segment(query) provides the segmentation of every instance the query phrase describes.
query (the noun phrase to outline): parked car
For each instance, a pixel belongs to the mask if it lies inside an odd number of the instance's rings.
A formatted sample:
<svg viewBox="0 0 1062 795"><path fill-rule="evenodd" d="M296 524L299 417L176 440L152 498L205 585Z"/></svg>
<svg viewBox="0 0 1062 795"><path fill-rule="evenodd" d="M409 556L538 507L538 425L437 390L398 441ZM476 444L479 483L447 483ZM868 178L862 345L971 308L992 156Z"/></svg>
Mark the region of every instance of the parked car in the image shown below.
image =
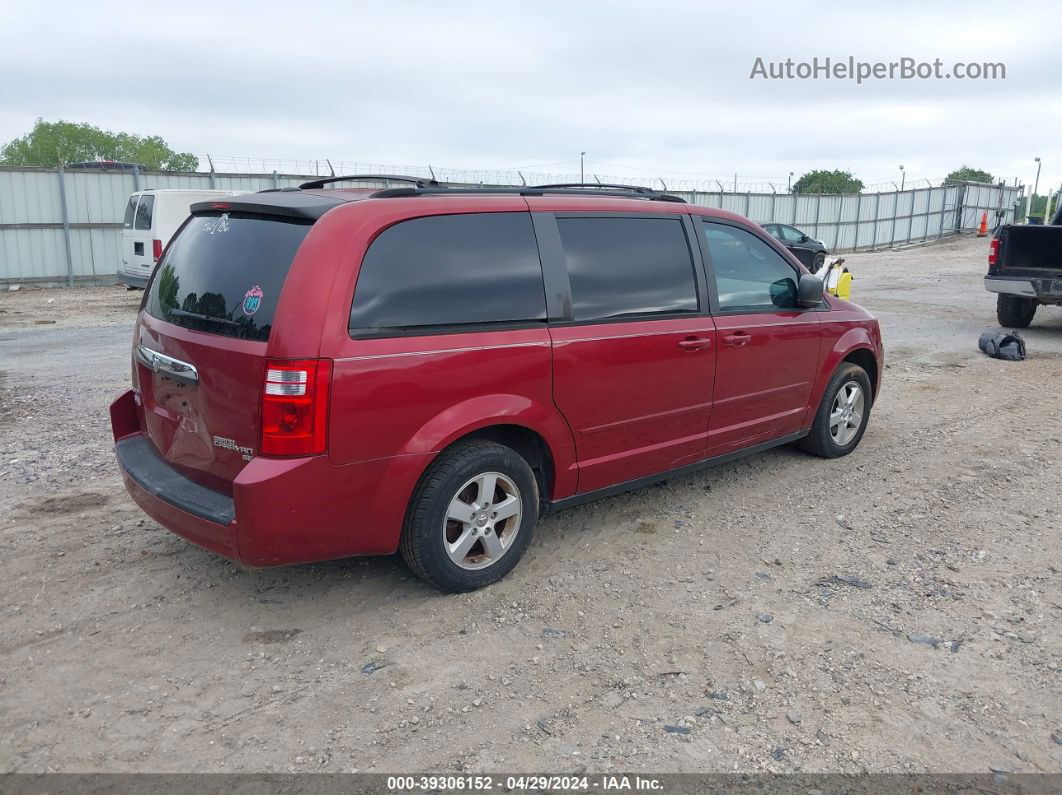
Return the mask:
<svg viewBox="0 0 1062 795"><path fill-rule="evenodd" d="M239 192L219 190L145 190L133 193L128 200L124 216L122 236L122 263L117 275L120 282L132 287L144 287L165 245L188 216L193 203L235 195Z"/></svg>
<svg viewBox="0 0 1062 795"><path fill-rule="evenodd" d="M820 457L846 456L861 442L879 386L883 351L878 322L862 308L830 296L789 252L747 219L639 188L564 186L471 190L424 183L382 190L337 190L321 179L298 190L258 193L199 203L158 262L134 326L132 388L110 406L116 452L129 494L159 524L202 546L255 567L400 551L415 573L441 589L464 592L495 581L517 565L542 514L633 489L791 442Z"/></svg>
<svg viewBox="0 0 1062 795"><path fill-rule="evenodd" d="M763 226L766 231L794 254L800 262L806 266L812 273L818 272L822 267L829 252L823 242L813 238L795 227L784 224L773 223Z"/></svg>
<svg viewBox="0 0 1062 795"><path fill-rule="evenodd" d="M1062 205L1048 224L1038 223L1003 225L997 227L990 243L988 259L989 269L984 279L985 289L997 294L997 319L1000 324L1009 328L1025 328L1030 325L1039 305L1062 305Z"/></svg>

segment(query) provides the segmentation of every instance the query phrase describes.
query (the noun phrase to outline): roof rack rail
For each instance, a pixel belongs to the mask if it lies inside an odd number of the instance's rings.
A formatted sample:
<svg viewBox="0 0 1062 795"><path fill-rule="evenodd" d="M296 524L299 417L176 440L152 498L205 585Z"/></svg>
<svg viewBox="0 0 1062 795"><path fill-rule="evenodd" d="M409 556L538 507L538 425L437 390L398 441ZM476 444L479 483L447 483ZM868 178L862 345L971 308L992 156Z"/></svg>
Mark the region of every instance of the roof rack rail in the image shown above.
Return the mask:
<svg viewBox="0 0 1062 795"><path fill-rule="evenodd" d="M573 183L567 184L532 186L464 186L441 183L437 185L388 188L372 193L369 198L392 198L433 195L448 195L452 196L494 194L526 196L541 196L547 194L561 194L591 196L607 196L679 203L687 203L681 197L639 186Z"/></svg>
<svg viewBox="0 0 1062 795"><path fill-rule="evenodd" d="M644 194L658 194L659 192L646 187L633 185L605 183L564 183L528 186L529 189L549 190L580 189L592 188L593 189L624 190Z"/></svg>
<svg viewBox="0 0 1062 795"><path fill-rule="evenodd" d="M381 181L404 182L413 184L419 188L442 186L437 180L399 175L375 174L360 174L355 175L332 177L315 180L300 184L298 189L309 189L322 188L328 184L346 181Z"/></svg>

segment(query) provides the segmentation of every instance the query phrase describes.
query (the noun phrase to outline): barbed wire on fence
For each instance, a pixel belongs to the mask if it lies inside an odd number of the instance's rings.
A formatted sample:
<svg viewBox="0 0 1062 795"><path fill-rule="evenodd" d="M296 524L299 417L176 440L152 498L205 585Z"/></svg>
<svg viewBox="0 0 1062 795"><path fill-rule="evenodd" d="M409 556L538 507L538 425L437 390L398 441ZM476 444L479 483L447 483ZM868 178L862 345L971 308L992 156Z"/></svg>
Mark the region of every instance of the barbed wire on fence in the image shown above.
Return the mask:
<svg viewBox="0 0 1062 795"><path fill-rule="evenodd" d="M662 176L601 173L591 168L582 172L549 172L532 169L501 169L487 170L438 167L426 164L418 166L325 159L280 159L217 155L200 156L200 169L206 171L212 166L216 173L283 174L326 177L359 174L396 174L462 184L505 185L573 183L579 181L636 185L664 190L711 193L791 193L790 178L743 180L734 176L704 177ZM903 186L907 190L942 186L945 180L941 177L910 177ZM863 184L864 193L898 191L902 185L894 180ZM579 161L560 161L557 166Z"/></svg>

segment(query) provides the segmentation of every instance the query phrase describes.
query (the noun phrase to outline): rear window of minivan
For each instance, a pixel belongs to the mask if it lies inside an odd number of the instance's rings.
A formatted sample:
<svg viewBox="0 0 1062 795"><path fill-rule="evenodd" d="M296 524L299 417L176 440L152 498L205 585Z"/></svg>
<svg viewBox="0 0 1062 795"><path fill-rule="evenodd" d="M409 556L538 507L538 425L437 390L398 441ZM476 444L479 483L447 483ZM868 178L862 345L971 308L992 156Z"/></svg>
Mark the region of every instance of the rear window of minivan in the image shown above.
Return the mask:
<svg viewBox="0 0 1062 795"><path fill-rule="evenodd" d="M145 301L145 309L151 316L189 329L231 337L263 341L268 339L278 299L295 254L312 225L309 221L236 213L194 215L172 241L155 271Z"/></svg>

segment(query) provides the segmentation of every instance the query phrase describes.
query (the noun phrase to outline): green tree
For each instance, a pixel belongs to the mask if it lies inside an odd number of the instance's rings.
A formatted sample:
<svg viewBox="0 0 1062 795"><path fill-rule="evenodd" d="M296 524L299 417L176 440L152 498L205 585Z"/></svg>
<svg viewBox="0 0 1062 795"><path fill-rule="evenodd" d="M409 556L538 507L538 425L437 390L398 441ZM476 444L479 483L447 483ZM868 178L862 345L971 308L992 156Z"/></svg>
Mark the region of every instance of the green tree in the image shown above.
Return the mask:
<svg viewBox="0 0 1062 795"><path fill-rule="evenodd" d="M192 153L178 153L172 150L161 137L107 131L86 123L75 123L63 121L51 122L37 119L32 130L24 136L15 139L0 148L0 164L17 165L54 167L68 163L96 160L111 160L137 163L149 170L174 171L195 171L198 167L198 159Z"/></svg>
<svg viewBox="0 0 1062 795"><path fill-rule="evenodd" d="M1024 196L1019 200L1017 213L1018 217L1024 218L1030 215L1037 216L1050 220L1050 213L1048 209L1048 196L1038 195L1033 199L1031 211L1028 209L1029 205L1029 196Z"/></svg>
<svg viewBox="0 0 1062 795"><path fill-rule="evenodd" d="M964 164L961 167L953 171L945 178L945 182L962 182L966 181L992 184L994 180L991 174L983 170L972 168Z"/></svg>
<svg viewBox="0 0 1062 795"><path fill-rule="evenodd" d="M793 184L792 193L844 194L861 192L864 186L863 182L853 176L850 172L838 170L814 170L804 174Z"/></svg>

